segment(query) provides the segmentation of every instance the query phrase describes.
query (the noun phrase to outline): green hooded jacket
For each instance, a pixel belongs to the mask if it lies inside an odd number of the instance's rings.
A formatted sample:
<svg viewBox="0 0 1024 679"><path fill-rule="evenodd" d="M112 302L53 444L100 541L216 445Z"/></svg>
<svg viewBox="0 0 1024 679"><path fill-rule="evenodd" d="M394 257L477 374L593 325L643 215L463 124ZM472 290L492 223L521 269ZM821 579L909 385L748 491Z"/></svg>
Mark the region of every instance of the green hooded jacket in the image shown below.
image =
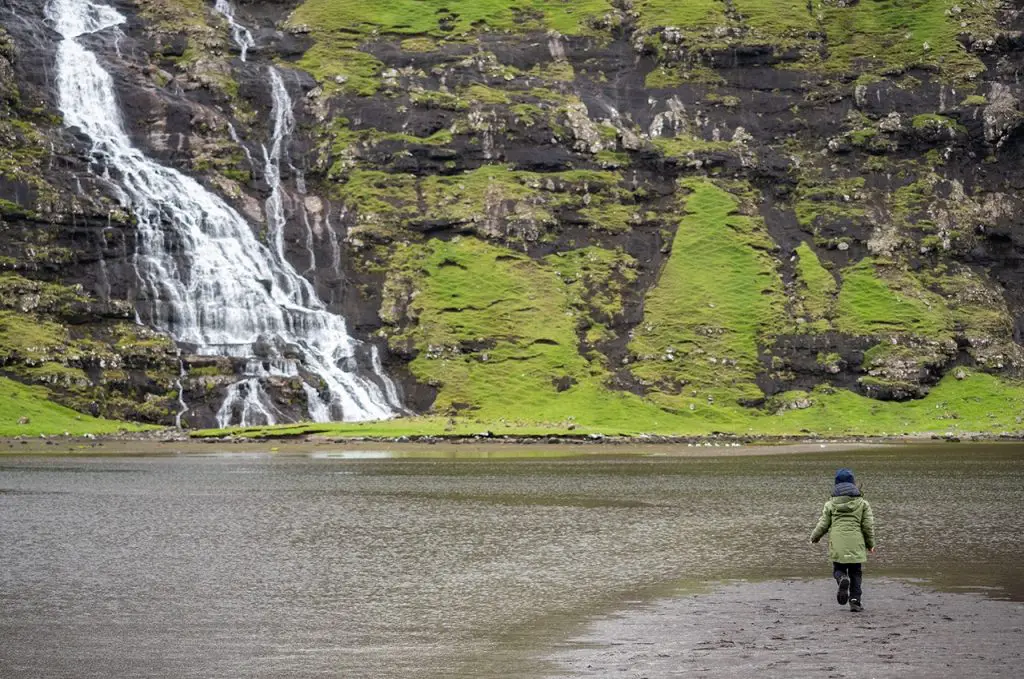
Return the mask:
<svg viewBox="0 0 1024 679"><path fill-rule="evenodd" d="M827 532L829 536L829 557L831 561L839 563L863 563L867 561L867 551L875 546L873 514L869 503L863 497L842 495L833 497L825 503L821 516L811 536L811 541L817 543Z"/></svg>

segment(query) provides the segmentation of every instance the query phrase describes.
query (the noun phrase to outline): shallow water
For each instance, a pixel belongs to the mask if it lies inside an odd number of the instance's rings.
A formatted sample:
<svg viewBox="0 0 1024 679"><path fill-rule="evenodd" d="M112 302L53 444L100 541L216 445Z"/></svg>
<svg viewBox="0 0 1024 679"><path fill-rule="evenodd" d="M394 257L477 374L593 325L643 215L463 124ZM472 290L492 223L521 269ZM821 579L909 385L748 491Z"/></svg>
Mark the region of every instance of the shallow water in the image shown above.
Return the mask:
<svg viewBox="0 0 1024 679"><path fill-rule="evenodd" d="M853 466L875 511L881 548L866 570L865 599L873 573L922 578L941 588L977 589L992 597L1023 600L1019 517L1024 509L1024 446L959 444L778 456L705 458L623 456L580 459L384 459L389 451L320 450L312 455L227 454L126 458L0 457L0 676L151 677L366 677L541 676L544 652L568 638L594 617L720 579L827 576L824 547L806 545L836 466Z"/></svg>

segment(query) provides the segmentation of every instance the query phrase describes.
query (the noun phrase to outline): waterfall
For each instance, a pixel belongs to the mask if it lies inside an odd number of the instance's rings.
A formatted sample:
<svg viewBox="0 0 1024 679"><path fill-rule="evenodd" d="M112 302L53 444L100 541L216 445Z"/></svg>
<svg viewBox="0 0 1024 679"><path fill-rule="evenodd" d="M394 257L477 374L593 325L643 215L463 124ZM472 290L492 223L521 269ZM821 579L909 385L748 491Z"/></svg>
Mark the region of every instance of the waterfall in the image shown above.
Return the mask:
<svg viewBox="0 0 1024 679"><path fill-rule="evenodd" d="M186 377L186 371L184 362L181 358L181 353L179 349L178 353L179 375L175 383L178 393L178 401L179 409L175 418L175 426L180 429L182 426L182 419L184 415L188 413L189 408L184 396L184 388L182 380Z"/></svg>
<svg viewBox="0 0 1024 679"><path fill-rule="evenodd" d="M250 48L255 47L255 41L250 31L236 21L234 13L234 7L226 0L216 0L214 8L217 12L224 16L230 27L233 39L240 50L240 57L241 61L245 62L247 58L247 53Z"/></svg>
<svg viewBox="0 0 1024 679"><path fill-rule="evenodd" d="M255 167L253 158L249 150L242 141L238 135L233 123L229 122L227 127L228 127L229 136L234 143L241 147L251 169Z"/></svg>
<svg viewBox="0 0 1024 679"><path fill-rule="evenodd" d="M356 421L391 418L401 407L389 378L379 369L375 351L349 336L344 319L328 312L310 283L296 272L286 260L260 243L245 220L230 206L193 179L173 169L161 166L133 147L124 127L111 76L77 39L121 25L126 18L111 7L86 0L51 0L46 14L63 39L56 48L58 101L67 126L77 128L90 138L98 175L110 181L120 202L137 218L136 268L141 286L136 306L139 317L198 354L248 359L245 377L230 388L217 416L220 426L274 423L281 413L264 389L269 378L302 378L306 393L319 396L309 402L309 415L316 420L337 419Z"/></svg>
<svg viewBox="0 0 1024 679"><path fill-rule="evenodd" d="M265 180L271 188L271 192L265 204L265 209L270 237L274 246L274 251L279 260L284 260L284 230L286 222L284 211L284 194L281 182L281 159L288 139L294 129L295 122L292 110L292 102L279 71L273 67L268 67L268 75L271 83L272 109L271 115L274 122L270 147L263 146Z"/></svg>

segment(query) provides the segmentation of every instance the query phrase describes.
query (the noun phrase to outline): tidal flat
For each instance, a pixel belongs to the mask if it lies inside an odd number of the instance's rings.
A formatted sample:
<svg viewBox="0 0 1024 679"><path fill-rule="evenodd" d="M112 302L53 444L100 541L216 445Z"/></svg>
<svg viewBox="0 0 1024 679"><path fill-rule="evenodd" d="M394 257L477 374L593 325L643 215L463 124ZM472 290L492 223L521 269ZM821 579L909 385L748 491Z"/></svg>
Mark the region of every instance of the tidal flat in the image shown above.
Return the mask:
<svg viewBox="0 0 1024 679"><path fill-rule="evenodd" d="M121 441L113 451L105 443L75 455L5 455L0 460L0 675L102 677L456 677L669 676L700 669L714 677L756 672L771 676L913 676L905 662L916 657L997 677L1013 660L1024 608L1018 518L1024 507L1024 445L987 443L830 447L758 456L742 449L600 446L435 446L188 443L188 451ZM875 510L880 548L865 570L865 615L856 617L836 606L823 547L806 544L838 466L852 466Z"/></svg>

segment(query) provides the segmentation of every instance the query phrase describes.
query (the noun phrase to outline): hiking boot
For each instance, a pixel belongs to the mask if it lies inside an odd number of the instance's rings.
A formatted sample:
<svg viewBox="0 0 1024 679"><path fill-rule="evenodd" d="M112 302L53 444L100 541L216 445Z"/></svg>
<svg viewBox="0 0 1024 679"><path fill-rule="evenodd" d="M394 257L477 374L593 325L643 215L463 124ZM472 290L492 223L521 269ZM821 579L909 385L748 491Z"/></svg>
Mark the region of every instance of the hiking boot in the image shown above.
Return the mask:
<svg viewBox="0 0 1024 679"><path fill-rule="evenodd" d="M844 575L840 578L837 596L837 600L840 605L844 605L849 601L849 597L851 581L848 576Z"/></svg>
<svg viewBox="0 0 1024 679"><path fill-rule="evenodd" d="M851 612L860 612L864 610L859 600L855 599L849 599L849 605Z"/></svg>

